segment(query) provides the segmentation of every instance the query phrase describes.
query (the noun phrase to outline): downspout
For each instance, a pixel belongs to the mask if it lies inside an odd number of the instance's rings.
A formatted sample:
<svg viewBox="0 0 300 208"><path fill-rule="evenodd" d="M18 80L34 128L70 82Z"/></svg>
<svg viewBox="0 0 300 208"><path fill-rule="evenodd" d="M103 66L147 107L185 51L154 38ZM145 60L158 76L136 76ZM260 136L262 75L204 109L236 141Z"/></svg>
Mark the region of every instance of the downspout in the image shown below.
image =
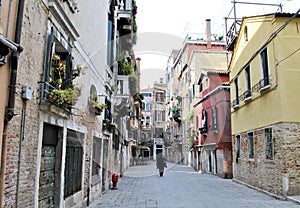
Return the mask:
<svg viewBox="0 0 300 208"><path fill-rule="evenodd" d="M16 86L16 82L18 66L19 52L20 51L16 52L15 51L12 53L11 60L11 69L10 80L8 100L8 105L6 109L5 120L5 124L6 124L12 119L15 114L14 113L15 100ZM23 15L25 0L20 0L18 7L17 19L16 26L15 37L14 41L16 44L20 44L21 36L22 25L23 19Z"/></svg>
<svg viewBox="0 0 300 208"><path fill-rule="evenodd" d="M0 187L0 207L3 207L3 197L4 191L5 173L6 166L7 140L7 135L8 123L13 117L15 115L14 112L15 94L16 90L16 83L18 64L19 53L23 50L21 48L17 51L12 52L11 59L11 69L10 80L8 98L8 102L5 114L3 131L2 150L1 155L2 153L1 162L1 175L0 182L1 180ZM22 24L23 20L23 16L25 0L20 0L18 6L18 10L17 14L16 25L14 41L16 44L20 44L21 34Z"/></svg>

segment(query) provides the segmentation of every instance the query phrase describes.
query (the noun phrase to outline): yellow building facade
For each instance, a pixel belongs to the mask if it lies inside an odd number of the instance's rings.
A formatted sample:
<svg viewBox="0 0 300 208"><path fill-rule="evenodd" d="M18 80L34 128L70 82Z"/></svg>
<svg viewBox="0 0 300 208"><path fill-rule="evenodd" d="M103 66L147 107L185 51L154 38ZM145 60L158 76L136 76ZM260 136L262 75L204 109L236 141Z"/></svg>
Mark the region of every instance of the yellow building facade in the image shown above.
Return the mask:
<svg viewBox="0 0 300 208"><path fill-rule="evenodd" d="M238 180L280 196L295 195L300 195L300 155L295 153L300 152L300 110L298 106L300 99L297 95L299 91L300 70L299 66L300 54L300 34L299 30L300 18L292 14L277 14L249 17L243 19L234 49L233 55L229 66L231 93L232 136L234 157L234 179Z"/></svg>

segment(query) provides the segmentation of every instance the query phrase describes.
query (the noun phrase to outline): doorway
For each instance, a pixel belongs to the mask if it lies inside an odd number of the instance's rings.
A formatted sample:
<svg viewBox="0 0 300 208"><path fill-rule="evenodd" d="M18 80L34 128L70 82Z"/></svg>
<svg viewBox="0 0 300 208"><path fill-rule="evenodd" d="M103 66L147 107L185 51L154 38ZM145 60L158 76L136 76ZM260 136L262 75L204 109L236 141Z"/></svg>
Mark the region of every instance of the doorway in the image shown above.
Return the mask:
<svg viewBox="0 0 300 208"><path fill-rule="evenodd" d="M61 171L60 170L61 164L62 140L59 134L61 131L59 127L45 123L43 130L43 136L41 156L40 176L39 183L39 207L59 207L60 199L60 175Z"/></svg>

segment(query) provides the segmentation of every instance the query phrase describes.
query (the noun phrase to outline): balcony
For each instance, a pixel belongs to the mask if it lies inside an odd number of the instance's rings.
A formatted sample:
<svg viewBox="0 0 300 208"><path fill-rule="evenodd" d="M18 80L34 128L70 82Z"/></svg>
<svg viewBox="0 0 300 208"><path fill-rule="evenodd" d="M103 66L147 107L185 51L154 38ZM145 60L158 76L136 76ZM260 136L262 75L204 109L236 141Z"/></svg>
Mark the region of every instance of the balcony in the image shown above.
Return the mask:
<svg viewBox="0 0 300 208"><path fill-rule="evenodd" d="M236 40L238 34L242 21L238 19L235 19L233 23L227 31L227 27L226 30L226 49L229 50L233 50L235 40Z"/></svg>

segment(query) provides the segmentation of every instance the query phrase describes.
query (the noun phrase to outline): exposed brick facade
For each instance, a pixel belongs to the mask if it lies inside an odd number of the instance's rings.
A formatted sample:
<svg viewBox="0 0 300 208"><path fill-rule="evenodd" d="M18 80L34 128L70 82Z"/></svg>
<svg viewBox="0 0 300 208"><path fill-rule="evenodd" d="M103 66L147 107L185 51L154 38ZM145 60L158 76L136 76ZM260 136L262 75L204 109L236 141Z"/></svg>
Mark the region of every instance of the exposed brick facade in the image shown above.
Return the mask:
<svg viewBox="0 0 300 208"><path fill-rule="evenodd" d="M49 103L42 100L40 95L43 84L47 39L47 32L49 32L49 25L55 25L63 36L65 32L57 23L55 18L49 12L49 8L44 1L26 1L24 10L21 45L25 49L20 56L17 75L15 109L15 115L8 125L6 146L7 150L5 178L3 198L3 207L16 207L18 202L19 207L41 207L48 202L41 199L50 192L40 187L50 178L39 175L41 168L45 165L42 157L43 133L44 127L46 123L55 126L61 130L60 135L63 148L61 152L56 151L56 160L60 159L59 164L59 168L64 168L66 167L64 155L66 154L66 150L65 146L68 139L67 132L71 130L76 132L83 138L82 146L83 150L81 190L68 197L64 198L64 190L58 189L53 194L60 197L60 201L56 202L50 198L51 203L56 203L54 207L81 207L85 206L87 198L92 199L89 192L91 165L93 145L93 135L97 135L103 140L108 140L108 151L105 152L107 163L105 178L100 180L99 186L105 185L104 189L90 189L96 192L92 194L99 196L103 190L108 189L111 178L111 173L113 169L114 160L111 148L112 147L111 134L105 135L102 131L102 125L103 115L96 116L90 112L87 105L87 101L91 84L97 85L98 94L104 94L104 86L100 85L101 81L86 68L85 76L80 77L81 81L74 80L75 84L81 85L81 99L77 102L72 110L72 114L66 112ZM70 40L72 48L72 55L77 64L81 63L86 66L83 56ZM32 99L25 102L21 99L22 86L29 85L32 90ZM75 18L67 3L62 1L58 1L61 5L65 12L72 18L73 23L78 27L80 19ZM65 185L63 177L64 172L59 169L58 176L59 174L58 182L60 187ZM108 35L104 24L102 24L102 28L103 40ZM22 125L24 125L24 137L19 147L22 132ZM98 3L103 6L103 11L108 8L106 4ZM104 71L105 62L103 61L103 66L98 66ZM94 14L96 9L102 11L101 6L94 9ZM22 123L22 113L24 113L24 123ZM50 160L45 162L52 167ZM103 12L97 20L106 21L101 20ZM97 40L102 37L96 36ZM79 26L76 30L81 30Z"/></svg>
<svg viewBox="0 0 300 208"><path fill-rule="evenodd" d="M248 141L247 132L240 132L240 158L236 159L236 155L237 151L236 146L236 134L232 137L234 153L234 178L256 187L260 188L274 194L283 196L290 195L300 195L300 180L299 182L300 174L300 155L298 154L300 151L300 140L299 142L300 134L299 130L300 126L300 123L278 123L267 127L273 129L274 149L274 160L266 159L266 146L265 141L264 128L253 130L254 136L254 159L248 157Z"/></svg>

